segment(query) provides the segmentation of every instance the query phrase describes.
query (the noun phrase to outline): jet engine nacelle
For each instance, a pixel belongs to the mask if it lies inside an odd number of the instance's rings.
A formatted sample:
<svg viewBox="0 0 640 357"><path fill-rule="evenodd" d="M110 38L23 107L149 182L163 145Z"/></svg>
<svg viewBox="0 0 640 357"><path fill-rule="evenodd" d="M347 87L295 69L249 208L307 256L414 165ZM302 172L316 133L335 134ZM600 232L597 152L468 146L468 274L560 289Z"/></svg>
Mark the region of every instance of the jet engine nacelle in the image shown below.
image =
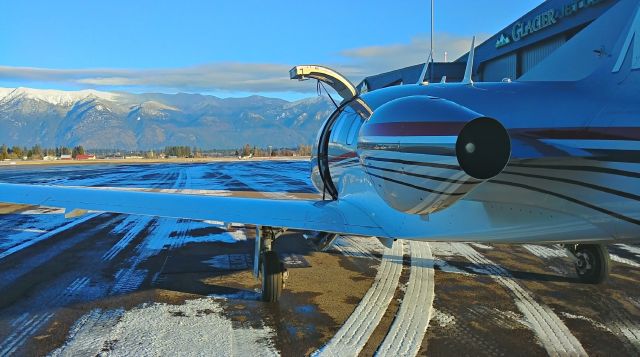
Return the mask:
<svg viewBox="0 0 640 357"><path fill-rule="evenodd" d="M448 100L425 96L410 96L391 101L377 108L360 130L358 142L358 153L366 171L377 192L391 207L406 213L425 214L446 208L469 193L480 184L500 173L510 159L511 145L508 133L501 123Z"/></svg>

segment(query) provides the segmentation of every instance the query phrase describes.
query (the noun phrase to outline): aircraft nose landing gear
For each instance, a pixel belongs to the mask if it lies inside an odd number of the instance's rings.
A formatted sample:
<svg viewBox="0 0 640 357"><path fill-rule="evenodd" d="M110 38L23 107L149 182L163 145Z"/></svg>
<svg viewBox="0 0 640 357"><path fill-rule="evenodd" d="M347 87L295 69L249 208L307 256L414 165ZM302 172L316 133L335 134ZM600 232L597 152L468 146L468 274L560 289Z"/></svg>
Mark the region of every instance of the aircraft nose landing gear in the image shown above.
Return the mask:
<svg viewBox="0 0 640 357"><path fill-rule="evenodd" d="M591 284L599 284L605 281L609 275L610 267L610 259L608 251L604 244L577 244L566 247L572 255L575 261L575 267L577 275L581 282Z"/></svg>
<svg viewBox="0 0 640 357"><path fill-rule="evenodd" d="M284 283L288 275L287 271L276 252L272 250L272 243L286 230L269 227L256 227L256 237L254 259L254 276L261 278L262 288L261 299L265 302L277 302L279 299L284 287Z"/></svg>

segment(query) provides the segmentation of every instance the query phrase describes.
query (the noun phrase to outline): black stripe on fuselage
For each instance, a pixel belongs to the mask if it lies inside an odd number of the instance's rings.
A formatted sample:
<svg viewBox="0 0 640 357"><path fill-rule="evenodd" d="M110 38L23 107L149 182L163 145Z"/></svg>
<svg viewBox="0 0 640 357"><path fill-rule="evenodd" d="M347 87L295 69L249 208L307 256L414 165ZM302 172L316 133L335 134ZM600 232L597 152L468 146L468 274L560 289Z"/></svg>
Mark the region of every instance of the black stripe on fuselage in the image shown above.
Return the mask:
<svg viewBox="0 0 640 357"><path fill-rule="evenodd" d="M550 165L538 164L510 163L506 167L515 167L540 169L561 170L576 171L593 172L636 178L640 178L640 173L636 172L617 169L594 166L578 165ZM382 162L397 163L416 166L440 168L443 169L462 170L460 166L454 165L414 161L388 158L365 157L365 160L369 160Z"/></svg>
<svg viewBox="0 0 640 357"><path fill-rule="evenodd" d="M595 149L585 149L595 155L595 156L588 159L602 161L620 162L629 163L640 163L640 151L636 150L617 150Z"/></svg>
<svg viewBox="0 0 640 357"><path fill-rule="evenodd" d="M348 160L350 161L345 161L332 164L330 164L330 167L335 168L341 167L345 167L356 166L360 164L358 160Z"/></svg>
<svg viewBox="0 0 640 357"><path fill-rule="evenodd" d="M509 163L506 167L513 167L530 168L541 169L560 170L577 171L592 172L608 174L636 178L640 178L640 173L636 172L616 169L600 167L596 166L576 165L534 165L530 164L514 163Z"/></svg>
<svg viewBox="0 0 640 357"><path fill-rule="evenodd" d="M640 201L640 196L635 194L617 190L581 181L556 177L549 176L515 172L509 171L504 171L501 173L520 176L532 178L548 180L565 183L576 185L592 189L598 191L634 200Z"/></svg>
<svg viewBox="0 0 640 357"><path fill-rule="evenodd" d="M391 182L401 185L413 188L417 190L438 194L450 196L461 196L466 194L468 192L451 192L451 193L439 191L427 188L422 187L405 182L397 180L387 177L371 173L368 173L369 175Z"/></svg>
<svg viewBox="0 0 640 357"><path fill-rule="evenodd" d="M438 156L456 156L455 148L435 146L427 146L418 143L414 144L409 144L365 143L358 143L358 149L365 150L371 150L396 152L433 155Z"/></svg>
<svg viewBox="0 0 640 357"><path fill-rule="evenodd" d="M501 180L492 179L488 182L526 189L532 191L550 195L585 207L592 209L610 216L633 224L640 225L640 220L629 217L623 215L575 198L562 194L529 185ZM466 194L468 192L460 193L449 193L441 192L413 185L409 183L370 173L369 175L380 178L387 181L413 188L419 190L434 193L452 196L458 196Z"/></svg>
<svg viewBox="0 0 640 357"><path fill-rule="evenodd" d="M583 201L579 200L575 198L547 190L531 186L524 184L492 179L489 182L497 184L507 185L509 186L521 188L541 193L550 195L576 204L592 209L610 216L633 224L640 225L640 220L629 217L623 215L603 208Z"/></svg>
<svg viewBox="0 0 640 357"><path fill-rule="evenodd" d="M434 163L420 162L397 159L385 158L381 158L366 156L364 161L368 160L382 162L398 163L416 166L429 167L454 170L461 171L461 167L457 165Z"/></svg>
<svg viewBox="0 0 640 357"><path fill-rule="evenodd" d="M453 183L462 184L474 185L484 182L482 181L472 180L466 181L446 178L435 176L414 173L385 168L369 165L363 165L367 168L401 174L416 177L423 178L436 181Z"/></svg>

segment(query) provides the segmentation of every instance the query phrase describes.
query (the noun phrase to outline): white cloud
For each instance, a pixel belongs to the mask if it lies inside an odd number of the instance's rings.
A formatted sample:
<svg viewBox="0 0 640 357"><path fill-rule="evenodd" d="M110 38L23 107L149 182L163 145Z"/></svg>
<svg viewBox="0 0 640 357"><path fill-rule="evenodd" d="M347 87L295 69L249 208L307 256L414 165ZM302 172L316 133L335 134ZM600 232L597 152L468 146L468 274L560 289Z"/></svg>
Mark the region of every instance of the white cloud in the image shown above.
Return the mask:
<svg viewBox="0 0 640 357"><path fill-rule="evenodd" d="M311 92L315 90L313 83L302 84L288 79L288 72L294 64L243 63L233 62L224 62L188 67L141 70L133 69L58 69L0 66L0 81L6 81L23 83L34 82L102 89L118 89L203 92L218 91L263 93L276 92ZM342 73L356 83L366 76L420 63L425 61L428 54L429 40L427 36L417 36L409 42L382 46L374 46L350 49L343 51L339 54L342 59L338 63L326 64ZM469 50L470 39L447 34L439 34L435 40L435 57L437 61L443 60L443 53L447 50L449 60L454 60ZM484 34L478 43L489 37Z"/></svg>
<svg viewBox="0 0 640 357"><path fill-rule="evenodd" d="M380 73L425 62L428 58L430 47L430 40L428 36L418 36L411 39L410 43L405 43L382 46L374 46L345 50L341 54L363 72L359 74L363 76ZM444 61L444 53L447 52L448 61L453 61L469 51L471 43L471 38L465 38L445 33L441 33L434 37L434 57L435 61ZM490 35L482 34L476 40L476 45L487 39Z"/></svg>

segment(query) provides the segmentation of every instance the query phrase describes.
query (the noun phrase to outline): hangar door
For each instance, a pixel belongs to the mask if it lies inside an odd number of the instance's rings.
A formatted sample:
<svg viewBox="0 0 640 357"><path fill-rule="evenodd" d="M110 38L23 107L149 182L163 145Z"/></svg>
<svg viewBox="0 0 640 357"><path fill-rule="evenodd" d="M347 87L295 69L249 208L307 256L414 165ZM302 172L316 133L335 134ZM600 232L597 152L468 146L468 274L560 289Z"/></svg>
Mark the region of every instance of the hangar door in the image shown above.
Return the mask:
<svg viewBox="0 0 640 357"><path fill-rule="evenodd" d="M534 67L566 42L565 36L560 36L555 38L548 41L543 42L530 47L523 50L521 54L521 71L520 75L524 74Z"/></svg>
<svg viewBox="0 0 640 357"><path fill-rule="evenodd" d="M493 59L484 63L484 67L482 71L482 81L489 82L498 82L505 78L516 79L517 69L517 57L515 53L510 54Z"/></svg>

